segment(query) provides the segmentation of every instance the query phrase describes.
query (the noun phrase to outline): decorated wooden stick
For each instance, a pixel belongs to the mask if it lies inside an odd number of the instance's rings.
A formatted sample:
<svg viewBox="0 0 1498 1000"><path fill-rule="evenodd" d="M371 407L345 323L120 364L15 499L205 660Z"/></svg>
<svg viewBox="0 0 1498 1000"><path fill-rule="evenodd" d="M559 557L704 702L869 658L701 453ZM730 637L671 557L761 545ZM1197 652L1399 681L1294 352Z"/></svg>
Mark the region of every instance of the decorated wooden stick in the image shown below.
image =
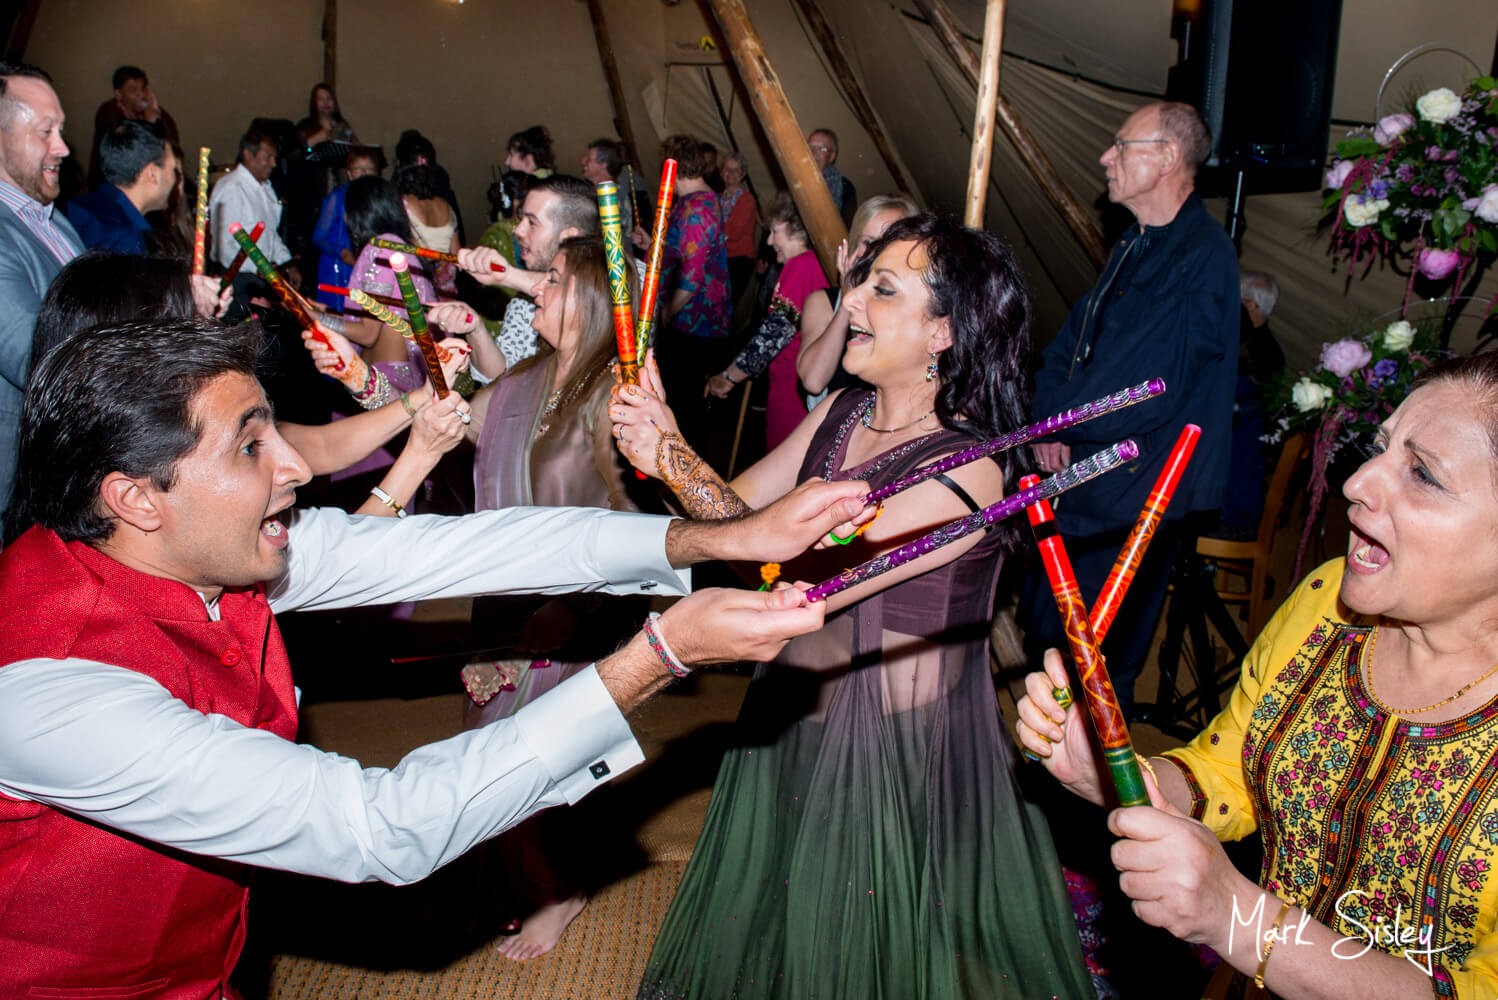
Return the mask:
<svg viewBox="0 0 1498 1000"><path fill-rule="evenodd" d="M246 251L241 247L229 264L221 279L218 292L221 296L231 285L246 261L247 257ZM250 242L258 244L258 240L264 231L265 225L264 221L258 221L250 232Z"/></svg>
<svg viewBox="0 0 1498 1000"><path fill-rule="evenodd" d="M206 269L206 238L207 228L209 160L211 151L209 147L200 147L195 210L192 274L204 274Z"/></svg>
<svg viewBox="0 0 1498 1000"><path fill-rule="evenodd" d="M403 253L397 252L390 257L390 265L402 294L413 339L420 349L428 370L428 374L438 398L446 398L449 390L435 343L427 326L424 310L409 272L408 261Z"/></svg>
<svg viewBox="0 0 1498 1000"><path fill-rule="evenodd" d="M1020 510L1041 500L1053 497L1137 457L1138 449L1134 442L1126 440L1111 446L1059 472L1042 482L1024 489L980 510L951 522L927 534L820 583L807 592L808 600L821 600L894 569L960 538L1017 514Z"/></svg>
<svg viewBox="0 0 1498 1000"><path fill-rule="evenodd" d="M229 231L287 311L291 312L298 322L329 350L333 350L332 344L325 337L317 323L313 312L303 298L292 289L272 263L266 257L240 223L230 224ZM344 367L342 360L336 364L339 371Z"/></svg>
<svg viewBox="0 0 1498 1000"><path fill-rule="evenodd" d="M459 259L456 254L439 251L376 237L370 240L370 244L378 248L434 261L457 264ZM503 272L507 269L502 265L497 263L490 263L490 270L496 272Z"/></svg>
<svg viewBox="0 0 1498 1000"><path fill-rule="evenodd" d="M610 181L597 184L600 225L603 237L612 305L613 322L620 365L619 370L620 382L633 384L638 382L638 362L629 286L629 261L625 253L620 203L617 184Z"/></svg>
<svg viewBox="0 0 1498 1000"><path fill-rule="evenodd" d="M418 343L412 326L407 320L394 312L380 301L384 297L376 297L358 289L351 289L346 297L351 298L375 319L393 329L404 338ZM440 363L447 363L451 358L451 352L440 345L434 345Z"/></svg>
<svg viewBox="0 0 1498 1000"><path fill-rule="evenodd" d="M1136 520L1090 612L1089 619L1098 643L1102 642L1110 628L1147 549L1172 499L1201 435L1201 427L1188 423L1183 427Z"/></svg>
<svg viewBox="0 0 1498 1000"><path fill-rule="evenodd" d="M1048 504L1043 511L1038 505L1030 507L1028 514L1080 679L1089 713L1103 750L1104 759L1122 806L1147 805L1149 800L1121 707L1110 679L1073 569ZM1027 476L1019 482L1022 493L1040 481L1037 476Z"/></svg>
<svg viewBox="0 0 1498 1000"><path fill-rule="evenodd" d="M317 287L319 291L346 298L353 298L352 291L360 291L360 294L376 302L395 307L404 307L404 300L396 297L363 292L362 290L353 290L347 287L319 283ZM443 300L439 295L439 300L435 302L423 302L424 307L429 308L444 301L454 301L452 300Z"/></svg>
<svg viewBox="0 0 1498 1000"><path fill-rule="evenodd" d="M641 291L635 349L635 357L643 357L650 345L654 329L663 257L677 170L677 160L667 158L663 164L653 234Z"/></svg>
<svg viewBox="0 0 1498 1000"><path fill-rule="evenodd" d="M1165 393L1165 380L1156 378L1063 412L1017 430L963 450L913 472L869 493L864 499L865 505L879 503L925 480L985 457L1000 453L1014 447Z"/></svg>
<svg viewBox="0 0 1498 1000"><path fill-rule="evenodd" d="M637 194L637 185L632 165L626 164L624 168L628 177L632 212L631 218L635 224L640 224L641 220L639 213Z"/></svg>

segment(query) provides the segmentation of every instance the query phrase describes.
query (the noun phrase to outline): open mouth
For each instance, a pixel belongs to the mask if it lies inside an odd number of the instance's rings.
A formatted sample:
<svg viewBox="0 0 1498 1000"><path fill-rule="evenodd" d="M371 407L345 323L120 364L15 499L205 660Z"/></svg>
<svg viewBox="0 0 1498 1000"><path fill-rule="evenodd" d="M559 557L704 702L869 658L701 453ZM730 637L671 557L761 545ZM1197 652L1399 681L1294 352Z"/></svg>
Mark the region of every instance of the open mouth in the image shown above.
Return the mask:
<svg viewBox="0 0 1498 1000"><path fill-rule="evenodd" d="M854 325L850 325L848 332L848 342L850 345L855 344L863 344L872 342L874 336L864 328Z"/></svg>
<svg viewBox="0 0 1498 1000"><path fill-rule="evenodd" d="M260 533L262 538L277 549L285 547L289 540L289 531L288 522L290 511L289 506L274 514L263 519L260 525Z"/></svg>
<svg viewBox="0 0 1498 1000"><path fill-rule="evenodd" d="M1359 571L1370 573L1378 571L1388 564L1390 556L1386 548L1373 539L1365 535L1354 527L1351 532L1348 559L1349 566Z"/></svg>

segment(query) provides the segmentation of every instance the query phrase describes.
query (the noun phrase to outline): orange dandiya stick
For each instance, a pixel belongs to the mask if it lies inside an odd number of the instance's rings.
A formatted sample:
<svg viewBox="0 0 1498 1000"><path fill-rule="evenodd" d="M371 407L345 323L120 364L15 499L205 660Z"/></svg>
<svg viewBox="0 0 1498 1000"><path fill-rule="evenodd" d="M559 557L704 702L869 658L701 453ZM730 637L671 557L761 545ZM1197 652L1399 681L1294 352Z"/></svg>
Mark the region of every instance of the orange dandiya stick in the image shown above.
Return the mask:
<svg viewBox="0 0 1498 1000"><path fill-rule="evenodd" d="M403 253L397 252L391 255L390 265L402 294L407 314L407 321L412 329L413 337L421 351L433 388L439 399L446 397L450 391L443 372L437 349L426 323L425 312L408 269L408 261Z"/></svg>
<svg viewBox="0 0 1498 1000"><path fill-rule="evenodd" d="M370 244L378 248L400 253L410 256L447 263L458 264L457 254L444 252L376 237L370 240ZM507 269L502 265L495 262L489 265L491 271L501 273Z"/></svg>
<svg viewBox="0 0 1498 1000"><path fill-rule="evenodd" d="M247 257L246 251L242 247L232 260L221 278L218 293L220 295L231 286L234 280L246 261ZM256 223L250 233L251 242L258 244L258 240L265 230L265 223L261 221Z"/></svg>
<svg viewBox="0 0 1498 1000"><path fill-rule="evenodd" d="M205 274L206 266L206 237L207 229L209 160L211 151L209 147L200 147L195 209L193 255L192 262L192 274Z"/></svg>
<svg viewBox="0 0 1498 1000"><path fill-rule="evenodd" d="M659 294L660 276L671 207L674 196L674 185L677 172L677 161L669 158L663 163L653 234L642 287L635 347L635 355L642 358L649 347L655 324L655 315Z"/></svg>
<svg viewBox="0 0 1498 1000"><path fill-rule="evenodd" d="M1147 805L1149 800L1118 697L1109 677L1076 577L1049 506L1042 511L1037 504L1026 509L1080 678L1088 710L1103 750L1103 756L1122 806ZM1027 476L1018 483L1022 490L1039 483L1039 476Z"/></svg>
<svg viewBox="0 0 1498 1000"><path fill-rule="evenodd" d="M1146 550L1164 516L1200 438L1201 427L1188 423L1183 427L1136 520L1091 610L1089 618L1098 642L1103 641L1139 568Z"/></svg>
<svg viewBox="0 0 1498 1000"><path fill-rule="evenodd" d="M620 365L619 374L621 383L638 383L638 361L629 285L629 262L625 252L620 202L617 184L611 181L597 184L600 227L602 231L611 297L613 322Z"/></svg>
<svg viewBox="0 0 1498 1000"><path fill-rule="evenodd" d="M329 349L334 349L317 324L313 311L303 298L295 292L271 262L265 257L249 234L245 232L241 224L236 222L231 224L229 228L231 235L239 244L261 276L265 280L282 304L312 336ZM340 359L336 368L341 371L344 365Z"/></svg>

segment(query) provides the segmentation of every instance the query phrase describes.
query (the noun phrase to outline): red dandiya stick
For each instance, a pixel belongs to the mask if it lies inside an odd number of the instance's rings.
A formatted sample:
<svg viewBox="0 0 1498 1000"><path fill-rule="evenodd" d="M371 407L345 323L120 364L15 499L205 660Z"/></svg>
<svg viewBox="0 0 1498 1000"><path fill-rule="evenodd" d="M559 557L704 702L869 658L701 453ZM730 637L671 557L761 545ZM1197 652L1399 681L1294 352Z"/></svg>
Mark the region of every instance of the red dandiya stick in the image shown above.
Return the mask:
<svg viewBox="0 0 1498 1000"><path fill-rule="evenodd" d="M1033 505L1027 511L1084 691L1086 704L1101 745L1105 761L1122 806L1147 805L1149 800L1121 707L1110 679L1073 569L1048 504L1044 511ZM1038 476L1027 476L1018 483L1022 491L1040 482Z"/></svg>
<svg viewBox="0 0 1498 1000"><path fill-rule="evenodd" d="M396 251L390 258L390 265L402 294L408 322L412 329L414 339L420 349L428 370L428 374L438 398L446 398L449 390L435 343L427 326L424 309L408 270L409 265L404 254Z"/></svg>
<svg viewBox="0 0 1498 1000"><path fill-rule="evenodd" d="M655 313L658 300L662 263L677 170L677 161L668 157L663 164L652 240L643 281L635 346L635 355L642 358L649 347L655 324Z"/></svg>
<svg viewBox="0 0 1498 1000"><path fill-rule="evenodd" d="M249 234L245 233L241 223L231 223L229 228L231 235L239 244L259 273L279 299L286 310L292 313L299 323L316 339L330 350L335 350L317 324L313 311L302 297L294 291L271 262L265 257ZM344 365L340 358L337 364L337 370L342 370Z"/></svg>
<svg viewBox="0 0 1498 1000"><path fill-rule="evenodd" d="M458 264L457 254L438 251L377 237L370 240L370 244L378 248L435 261ZM491 271L501 273L507 269L502 265L495 262L489 265Z"/></svg>
<svg viewBox="0 0 1498 1000"><path fill-rule="evenodd" d="M242 247L232 260L221 278L218 293L220 295L231 286L235 278L248 258L245 251ZM250 240L257 244L265 228L265 223L261 221L256 223L250 234Z"/></svg>
<svg viewBox="0 0 1498 1000"><path fill-rule="evenodd" d="M206 242L208 207L208 184L210 147L200 147L195 210L193 255L192 262L192 273L200 275L206 272Z"/></svg>
<svg viewBox="0 0 1498 1000"><path fill-rule="evenodd" d="M1172 499L1201 435L1201 427L1187 423L1182 429L1141 510L1090 612L1089 619L1098 643L1103 641L1136 574L1146 551Z"/></svg>

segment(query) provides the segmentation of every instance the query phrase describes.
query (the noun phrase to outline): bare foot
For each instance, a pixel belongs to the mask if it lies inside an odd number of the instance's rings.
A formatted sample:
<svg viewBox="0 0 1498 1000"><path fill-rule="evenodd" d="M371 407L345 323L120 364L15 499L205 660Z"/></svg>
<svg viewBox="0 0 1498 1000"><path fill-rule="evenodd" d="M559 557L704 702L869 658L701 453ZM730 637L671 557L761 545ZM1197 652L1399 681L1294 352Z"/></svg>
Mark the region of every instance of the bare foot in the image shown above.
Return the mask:
<svg viewBox="0 0 1498 1000"><path fill-rule="evenodd" d="M553 949L568 926L586 908L587 895L578 895L567 899L546 905L525 919L519 933L505 940L497 949L503 956L519 961L538 957Z"/></svg>

